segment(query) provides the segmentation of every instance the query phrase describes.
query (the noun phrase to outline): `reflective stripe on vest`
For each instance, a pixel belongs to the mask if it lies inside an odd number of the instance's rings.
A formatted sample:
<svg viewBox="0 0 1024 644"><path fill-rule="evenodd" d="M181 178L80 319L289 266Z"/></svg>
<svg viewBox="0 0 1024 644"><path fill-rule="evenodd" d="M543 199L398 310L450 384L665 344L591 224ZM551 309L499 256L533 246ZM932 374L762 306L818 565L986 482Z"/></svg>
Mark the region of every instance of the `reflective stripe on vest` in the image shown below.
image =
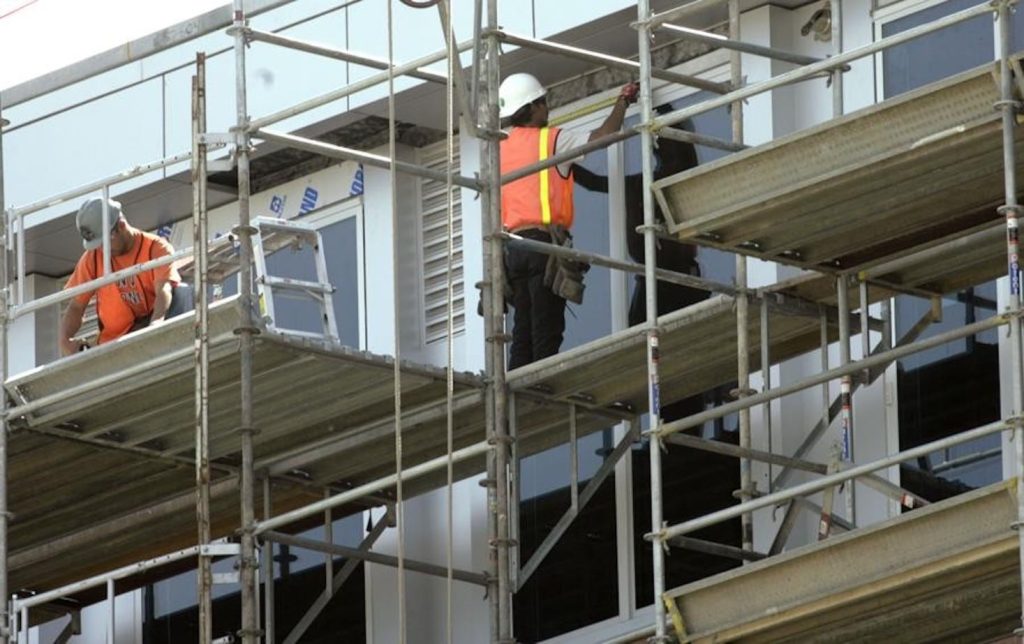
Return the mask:
<svg viewBox="0 0 1024 644"><path fill-rule="evenodd" d="M553 225L571 227L573 220L573 181L571 175L567 178L562 177L555 166L516 180L503 186L501 192L502 222L506 229L515 230L520 228ZM509 137L501 142L501 173L504 174L551 157L557 144L558 129L544 128L516 127L510 132Z"/></svg>
<svg viewBox="0 0 1024 644"><path fill-rule="evenodd" d="M551 221L551 213L550 176L551 168L540 171L540 185L539 196L541 208L541 220L544 225L550 225ZM550 128L545 127L540 130L538 153L538 157L539 161L543 161L549 158L548 152L549 148L549 136Z"/></svg>

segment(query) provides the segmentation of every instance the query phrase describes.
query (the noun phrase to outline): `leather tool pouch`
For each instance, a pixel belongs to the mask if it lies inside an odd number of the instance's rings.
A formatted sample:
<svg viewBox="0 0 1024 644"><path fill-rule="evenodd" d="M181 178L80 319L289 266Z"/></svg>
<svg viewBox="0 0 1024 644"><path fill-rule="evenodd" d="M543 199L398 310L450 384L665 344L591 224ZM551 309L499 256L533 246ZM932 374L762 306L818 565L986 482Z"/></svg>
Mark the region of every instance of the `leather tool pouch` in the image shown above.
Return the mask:
<svg viewBox="0 0 1024 644"><path fill-rule="evenodd" d="M558 296L570 302L582 304L585 287L584 282L584 275L591 268L589 263L551 255L548 259L545 272L544 283ZM566 248L572 248L572 236L566 228L552 225L549 229L553 243Z"/></svg>

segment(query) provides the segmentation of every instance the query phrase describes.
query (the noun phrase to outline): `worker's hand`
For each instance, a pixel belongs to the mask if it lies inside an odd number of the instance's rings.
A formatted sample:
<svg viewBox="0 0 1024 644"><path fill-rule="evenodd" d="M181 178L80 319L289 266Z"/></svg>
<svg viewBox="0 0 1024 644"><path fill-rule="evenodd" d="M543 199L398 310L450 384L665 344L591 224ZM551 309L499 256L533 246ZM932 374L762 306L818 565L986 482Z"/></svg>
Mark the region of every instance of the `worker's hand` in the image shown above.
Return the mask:
<svg viewBox="0 0 1024 644"><path fill-rule="evenodd" d="M640 88L639 82L634 82L628 84L621 89L619 97L623 99L627 106L637 102Z"/></svg>
<svg viewBox="0 0 1024 644"><path fill-rule="evenodd" d="M61 355L65 357L78 352L82 349L83 343L77 339L71 338L61 338L60 345Z"/></svg>

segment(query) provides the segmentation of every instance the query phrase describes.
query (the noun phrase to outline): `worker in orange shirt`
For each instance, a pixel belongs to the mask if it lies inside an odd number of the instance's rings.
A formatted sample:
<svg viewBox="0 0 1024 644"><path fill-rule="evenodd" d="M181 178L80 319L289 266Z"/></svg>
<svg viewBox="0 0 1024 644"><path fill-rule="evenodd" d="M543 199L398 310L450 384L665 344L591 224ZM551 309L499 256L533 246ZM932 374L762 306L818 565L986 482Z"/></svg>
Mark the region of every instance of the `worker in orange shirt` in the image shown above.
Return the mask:
<svg viewBox="0 0 1024 644"><path fill-rule="evenodd" d="M81 326L85 309L93 295L97 294L97 312L100 330L99 344L109 342L130 332L163 320L171 309L175 289L181 281L176 268L168 264L76 296L69 303L61 319L59 339L61 354L67 356L82 349L83 344L73 338ZM175 251L170 243L158 236L132 227L126 219L118 202L109 200L111 269L115 272L171 254ZM64 288L70 288L93 280L103 274L104 259L102 249L104 235L102 199L92 198L83 203L77 214L76 223L86 251L79 259L74 272ZM188 298L183 292L180 298L183 305Z"/></svg>
<svg viewBox="0 0 1024 644"><path fill-rule="evenodd" d="M549 110L546 100L546 89L530 74L516 73L506 78L499 87L499 115L511 129L500 145L501 173L505 174L620 130L627 106L636 102L639 86L634 82L623 88L610 113L601 126L589 133L548 127ZM511 290L510 302L514 309L514 320L508 368L513 369L557 353L562 342L565 325L564 314L566 301L543 283L549 256L509 246L506 255L506 271ZM551 243L555 226L567 232L573 224L573 180L571 160L502 186L501 203L503 228L524 238Z"/></svg>

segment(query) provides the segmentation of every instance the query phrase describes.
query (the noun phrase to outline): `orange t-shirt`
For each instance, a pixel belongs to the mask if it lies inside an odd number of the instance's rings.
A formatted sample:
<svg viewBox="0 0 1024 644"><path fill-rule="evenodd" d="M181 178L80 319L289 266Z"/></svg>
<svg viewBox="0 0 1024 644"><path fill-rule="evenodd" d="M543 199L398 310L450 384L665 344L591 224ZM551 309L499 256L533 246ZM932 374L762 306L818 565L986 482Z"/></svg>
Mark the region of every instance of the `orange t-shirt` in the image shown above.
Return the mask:
<svg viewBox="0 0 1024 644"><path fill-rule="evenodd" d="M129 331L137 318L152 315L156 294L156 284L166 282L176 285L180 282L180 277L173 265L166 265L98 288L97 311L101 329L99 343L105 343L124 335ZM173 247L169 242L153 234L141 231L134 231L132 247L124 254L112 257L112 270L116 272L173 253ZM78 261L74 272L64 288L69 288L95 279L103 273L103 255L101 248L85 252ZM96 290L78 295L74 299L82 305L87 305Z"/></svg>

